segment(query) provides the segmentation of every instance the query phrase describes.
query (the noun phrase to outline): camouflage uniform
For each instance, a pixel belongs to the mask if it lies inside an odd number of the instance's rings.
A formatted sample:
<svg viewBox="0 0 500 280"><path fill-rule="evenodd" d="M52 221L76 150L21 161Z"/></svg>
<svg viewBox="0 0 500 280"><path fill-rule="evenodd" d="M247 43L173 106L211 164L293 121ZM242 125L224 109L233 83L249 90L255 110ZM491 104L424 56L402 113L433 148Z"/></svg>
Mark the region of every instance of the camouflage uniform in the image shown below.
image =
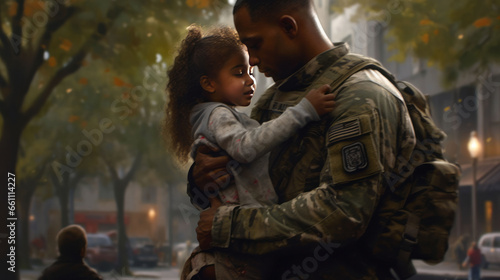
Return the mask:
<svg viewBox="0 0 500 280"><path fill-rule="evenodd" d="M310 123L295 136L271 152L269 164L271 178L281 203L270 207L242 209L237 206L221 206L215 215L212 229L213 247L227 248L235 252L272 255L279 262L273 275L269 275L269 279L391 279L388 269L370 257L363 243L363 236L382 196L391 187L395 187L384 174L404 174L402 170L410 158L415 142L412 124L399 91L381 74L373 70L363 70L352 76L337 90L336 107L333 112L318 122ZM252 117L260 122L276 118L288 107L297 104L309 90L333 81L328 77L334 77L338 59L348 53L347 44L336 44L334 48L319 55L294 74L283 81L272 86L260 99L252 113Z"/></svg>

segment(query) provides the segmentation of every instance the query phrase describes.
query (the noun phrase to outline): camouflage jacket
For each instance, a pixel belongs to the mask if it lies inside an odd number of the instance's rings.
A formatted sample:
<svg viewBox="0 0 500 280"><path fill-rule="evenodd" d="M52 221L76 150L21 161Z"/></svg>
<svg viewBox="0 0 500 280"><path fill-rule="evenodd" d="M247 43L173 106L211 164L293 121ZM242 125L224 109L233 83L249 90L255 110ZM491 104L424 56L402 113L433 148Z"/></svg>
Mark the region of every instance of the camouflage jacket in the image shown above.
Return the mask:
<svg viewBox="0 0 500 280"><path fill-rule="evenodd" d="M387 189L394 187L384 174L403 174L402 170L409 159L415 143L413 128L404 103L398 90L381 74L373 70L362 70L351 77L335 92L337 105L334 111L317 122L310 123L296 135L271 152L269 165L271 178L280 200L278 205L262 208L252 208L244 209L237 206L223 206L217 211L212 228L213 246L253 254L277 255L273 259L277 260L275 274L268 279L390 279L387 269L383 268L364 251L362 238L382 196ZM297 104L309 90L329 82L326 73L342 66L335 63L348 52L347 44L336 44L334 48L317 56L294 74L278 84L273 85L260 99L252 113L252 117L260 122L276 118L288 107Z"/></svg>

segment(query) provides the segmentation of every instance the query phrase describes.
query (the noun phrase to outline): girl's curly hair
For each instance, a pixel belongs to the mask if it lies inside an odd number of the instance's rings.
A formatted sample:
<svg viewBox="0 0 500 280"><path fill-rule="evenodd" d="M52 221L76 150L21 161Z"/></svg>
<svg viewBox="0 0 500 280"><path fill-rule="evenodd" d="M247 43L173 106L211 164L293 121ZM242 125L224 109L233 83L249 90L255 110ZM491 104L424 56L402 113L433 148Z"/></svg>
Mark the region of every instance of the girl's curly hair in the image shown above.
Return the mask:
<svg viewBox="0 0 500 280"><path fill-rule="evenodd" d="M185 163L189 157L190 148L193 142L192 127L190 121L190 114L192 109L196 104L209 101L203 93L203 90L200 84L200 78L205 75L211 78L215 78L231 55L242 49L242 44L239 39L235 30L228 27L218 27L213 29L206 36L202 35L202 29L198 26L192 25L188 27L188 33L185 39L181 43L178 53L172 65L167 72L168 76L168 82L166 90L167 98L167 103L165 107L165 116L162 130L164 138L170 151L174 153L181 163Z"/></svg>

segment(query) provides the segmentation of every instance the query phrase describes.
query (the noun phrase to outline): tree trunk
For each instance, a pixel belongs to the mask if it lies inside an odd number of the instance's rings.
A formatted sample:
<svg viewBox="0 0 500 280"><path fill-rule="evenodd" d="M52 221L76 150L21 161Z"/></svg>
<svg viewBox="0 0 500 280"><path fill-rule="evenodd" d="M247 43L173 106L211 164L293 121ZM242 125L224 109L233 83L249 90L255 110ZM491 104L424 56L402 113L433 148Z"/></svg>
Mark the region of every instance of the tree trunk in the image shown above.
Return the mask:
<svg viewBox="0 0 500 280"><path fill-rule="evenodd" d="M61 228L63 228L69 225L68 205L68 200L69 192L67 187L65 186L64 186L59 190L58 197L60 205L61 221Z"/></svg>
<svg viewBox="0 0 500 280"><path fill-rule="evenodd" d="M118 262L116 270L120 275L132 275L129 267L127 247L126 245L128 241L126 233L124 214L125 193L128 183L125 183L121 181L114 182L114 191L117 210L118 239Z"/></svg>
<svg viewBox="0 0 500 280"><path fill-rule="evenodd" d="M31 269L31 256L30 251L29 228L30 204L34 189L32 190L24 190L19 192L18 202L19 224L19 231L18 229L19 237L18 242L15 243L19 245L18 257L19 255L19 269Z"/></svg>

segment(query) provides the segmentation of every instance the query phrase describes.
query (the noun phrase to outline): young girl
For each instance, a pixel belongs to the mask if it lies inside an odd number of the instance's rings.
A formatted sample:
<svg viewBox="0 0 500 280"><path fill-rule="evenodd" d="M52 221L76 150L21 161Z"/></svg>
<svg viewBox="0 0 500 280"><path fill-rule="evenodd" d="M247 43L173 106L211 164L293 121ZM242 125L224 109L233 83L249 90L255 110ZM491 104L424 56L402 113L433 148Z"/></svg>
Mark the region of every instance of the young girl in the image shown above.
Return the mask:
<svg viewBox="0 0 500 280"><path fill-rule="evenodd" d="M253 76L253 67L249 65L249 57L245 47L239 40L235 31L229 28L218 28L208 35L202 36L200 27L190 26L187 36L182 43L174 64L168 72L169 80L167 87L169 102L166 108L164 132L171 149L182 162L186 161L190 153L195 151L200 144L214 145L220 148L240 164L238 169L229 167L235 179L235 184L219 191L219 197L223 203L239 204L243 207L255 207L277 203L277 197L268 174L268 154L275 147L289 138L310 121L320 121L320 116L333 110L335 97L327 93L330 88L326 85L312 91L297 105L289 108L278 118L261 125L244 114L235 110L234 106L249 106L255 90L255 80ZM238 257L232 254L215 251L212 253L202 252L193 256L190 265L192 270L187 279L197 274L205 266L215 264L217 279L239 279L241 270L238 266ZM245 278L251 277L251 271L247 271ZM249 263L246 258L241 263Z"/></svg>

